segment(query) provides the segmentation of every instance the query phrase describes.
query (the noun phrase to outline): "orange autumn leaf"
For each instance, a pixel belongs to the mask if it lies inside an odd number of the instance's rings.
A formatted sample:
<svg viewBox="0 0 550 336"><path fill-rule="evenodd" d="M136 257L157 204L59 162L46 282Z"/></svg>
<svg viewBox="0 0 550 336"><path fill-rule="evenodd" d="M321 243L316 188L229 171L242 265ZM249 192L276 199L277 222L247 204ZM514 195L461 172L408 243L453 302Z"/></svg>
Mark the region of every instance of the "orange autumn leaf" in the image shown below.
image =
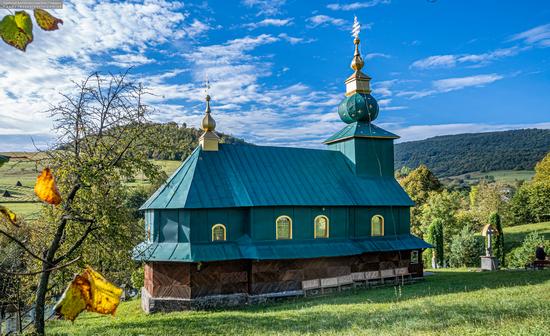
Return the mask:
<svg viewBox="0 0 550 336"><path fill-rule="evenodd" d="M34 14L36 21L40 28L41 28L46 31L50 31L59 29L58 24L63 24L63 20L57 18L53 16L48 12L46 10L40 9L34 9Z"/></svg>
<svg viewBox="0 0 550 336"><path fill-rule="evenodd" d="M57 205L61 203L61 196L57 188L54 177L51 172L49 168L45 168L42 172L38 177L34 189L37 196L42 200L50 204Z"/></svg>

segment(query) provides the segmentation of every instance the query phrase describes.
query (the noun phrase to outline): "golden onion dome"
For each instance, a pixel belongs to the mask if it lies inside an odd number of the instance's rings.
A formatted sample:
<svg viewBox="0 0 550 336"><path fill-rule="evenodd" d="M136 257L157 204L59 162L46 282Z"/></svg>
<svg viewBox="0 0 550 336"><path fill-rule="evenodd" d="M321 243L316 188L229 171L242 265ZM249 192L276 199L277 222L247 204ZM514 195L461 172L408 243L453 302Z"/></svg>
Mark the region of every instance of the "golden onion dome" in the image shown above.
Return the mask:
<svg viewBox="0 0 550 336"><path fill-rule="evenodd" d="M202 120L201 126L204 131L214 131L216 126L216 121L212 118L211 114L210 103L211 98L208 94L206 97L206 106L205 115L203 119Z"/></svg>
<svg viewBox="0 0 550 336"><path fill-rule="evenodd" d="M360 54L359 49L360 38L355 38L354 41L355 47L355 51L354 56L351 63L351 68L355 71L359 71L363 68L364 64L364 62Z"/></svg>

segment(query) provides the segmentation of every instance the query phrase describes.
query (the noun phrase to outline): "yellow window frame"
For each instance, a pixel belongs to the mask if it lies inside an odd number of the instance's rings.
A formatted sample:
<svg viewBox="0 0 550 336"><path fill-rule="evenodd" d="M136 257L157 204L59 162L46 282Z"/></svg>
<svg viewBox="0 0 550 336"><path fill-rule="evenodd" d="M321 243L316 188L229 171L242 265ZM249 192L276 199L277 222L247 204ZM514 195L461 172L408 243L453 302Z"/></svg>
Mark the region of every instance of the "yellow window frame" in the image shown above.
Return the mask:
<svg viewBox="0 0 550 336"><path fill-rule="evenodd" d="M287 215L282 215L278 217L277 216L275 228L276 234L276 240L288 240L292 239L293 235L293 231L292 226L293 228L293 222L291 217ZM288 219L290 224L289 231L289 238L280 238L279 236L278 223L281 218L286 218Z"/></svg>
<svg viewBox="0 0 550 336"><path fill-rule="evenodd" d="M212 234L212 240L213 242L218 241L226 241L227 239L227 235L226 226L223 224L217 224L213 225L211 230ZM215 229L219 228L220 226L223 230L223 240L215 240L214 237L214 233Z"/></svg>
<svg viewBox="0 0 550 336"><path fill-rule="evenodd" d="M329 238L330 232L330 221L328 217L324 215L319 215L315 217L314 222L314 237L315 239L320 238ZM326 236L317 236L317 219L320 219L318 218L323 218L325 219L327 224L326 231Z"/></svg>
<svg viewBox="0 0 550 336"><path fill-rule="evenodd" d="M381 215L373 215L371 219L371 236L384 236L385 230L385 221L383 216ZM381 220L381 233L379 234L375 234L374 225L375 227L374 219L376 218L380 218Z"/></svg>

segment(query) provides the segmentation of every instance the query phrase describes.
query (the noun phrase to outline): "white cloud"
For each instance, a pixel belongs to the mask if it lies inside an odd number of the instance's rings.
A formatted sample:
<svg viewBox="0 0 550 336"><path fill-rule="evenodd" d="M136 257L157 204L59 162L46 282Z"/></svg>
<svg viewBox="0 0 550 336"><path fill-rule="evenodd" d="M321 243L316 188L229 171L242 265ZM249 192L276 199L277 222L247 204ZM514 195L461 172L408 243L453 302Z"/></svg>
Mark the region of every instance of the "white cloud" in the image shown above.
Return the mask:
<svg viewBox="0 0 550 336"><path fill-rule="evenodd" d="M332 17L325 15L316 15L306 19L309 28L314 28L318 26L324 26L328 25L341 26L346 25L346 21L342 19Z"/></svg>
<svg viewBox="0 0 550 336"><path fill-rule="evenodd" d="M507 48L503 48L479 54L458 54L436 55L427 57L416 61L412 63L411 68L425 69L444 68L452 68L461 64L465 64L473 67L477 67L485 65L491 62L502 58L514 56L526 50L530 50L533 46L544 47L550 47L550 24L544 24L511 36L507 41L522 41L526 44L522 46L517 45Z"/></svg>
<svg viewBox="0 0 550 336"><path fill-rule="evenodd" d="M261 21L245 24L243 26L251 30L256 29L260 27L274 26L279 27L285 26L292 25L292 18L282 19L278 19L268 18Z"/></svg>
<svg viewBox="0 0 550 336"><path fill-rule="evenodd" d="M310 43L315 41L315 39L306 38L289 36L289 35L285 33L282 33L277 36L280 38L287 41L288 42L293 45L295 44L304 43Z"/></svg>
<svg viewBox="0 0 550 336"><path fill-rule="evenodd" d="M248 7L255 8L259 9L257 15L266 15L270 16L278 14L281 12L281 8L286 2L286 0L243 0L242 3Z"/></svg>
<svg viewBox="0 0 550 336"><path fill-rule="evenodd" d="M368 60L376 58L391 58L391 56L387 54L381 53L369 53L364 56L365 60Z"/></svg>
<svg viewBox="0 0 550 336"><path fill-rule="evenodd" d="M503 79L503 76L495 73L490 74L486 74L462 77L449 78L431 81L432 88L421 90L404 90L400 91L395 95L399 97L404 96L412 99L416 99L425 97L440 93L448 92L463 89L469 87L480 87L494 82Z"/></svg>
<svg viewBox="0 0 550 336"><path fill-rule="evenodd" d="M113 60L110 64L115 65L122 68L128 68L134 66L149 64L155 62L155 60L148 58L144 55L140 54L133 54L125 54L115 55L111 56Z"/></svg>
<svg viewBox="0 0 550 336"><path fill-rule="evenodd" d="M542 46L543 47L550 47L550 24L544 24L546 25L541 25L523 32L514 35L509 39L512 41L520 40L526 43L526 44Z"/></svg>
<svg viewBox="0 0 550 336"><path fill-rule="evenodd" d="M448 68L452 68L460 64L469 64L473 66L481 66L489 63L495 60L506 57L514 56L525 49L514 46L509 48L495 50L490 52L479 54L461 54L437 55L418 60L412 63L411 67L421 69Z"/></svg>
<svg viewBox="0 0 550 336"><path fill-rule="evenodd" d="M351 11L366 8L372 7L376 6L380 4L388 4L392 1L388 0L369 0L371 1L355 2L347 4L343 4L335 3L327 5L327 9L328 8L332 10L336 10Z"/></svg>
<svg viewBox="0 0 550 336"><path fill-rule="evenodd" d="M42 113L59 97L58 93L72 88L71 80L81 80L89 73L97 69L99 63L119 63L125 66L133 61L143 64L151 61L143 54L148 50L168 41L189 36L186 30L186 14L181 13L181 4L160 0L148 0L142 3L134 2L125 3L102 1L83 1L73 2L65 1L63 10L55 11L55 15L63 19L65 24L58 31L46 32L36 29L34 41L28 48L25 54L0 42L0 52L3 60L0 64L0 119L4 125L0 134L7 134L6 128L11 129L10 133L30 134L47 133L51 127L51 120L48 114Z"/></svg>
<svg viewBox="0 0 550 336"><path fill-rule="evenodd" d="M472 86L481 86L492 83L503 78L501 75L494 73L493 74L477 75L473 76L450 78L433 81L433 85L435 89L441 92L445 92L457 90Z"/></svg>

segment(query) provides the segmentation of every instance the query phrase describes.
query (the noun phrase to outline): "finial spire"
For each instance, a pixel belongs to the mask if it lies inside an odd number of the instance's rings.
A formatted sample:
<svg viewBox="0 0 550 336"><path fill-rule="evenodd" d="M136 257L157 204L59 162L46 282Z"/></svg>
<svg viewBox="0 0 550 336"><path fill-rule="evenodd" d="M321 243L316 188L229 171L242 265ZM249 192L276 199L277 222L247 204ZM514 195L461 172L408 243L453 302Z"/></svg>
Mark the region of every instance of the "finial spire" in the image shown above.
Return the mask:
<svg viewBox="0 0 550 336"><path fill-rule="evenodd" d="M361 26L356 16L354 18L354 23L352 29L352 36L354 36L355 51L354 56L351 63L351 68L356 72L361 70L364 65L364 62L360 54L359 47L360 40L359 37Z"/></svg>
<svg viewBox="0 0 550 336"><path fill-rule="evenodd" d="M355 15L354 22L352 28L352 35L354 39L355 50L353 58L352 57L351 67L355 72L345 81L346 85L346 96L354 95L352 94L357 93L370 93L370 77L361 71L364 65L364 62L361 56L359 49L360 40L359 37L361 26L356 16Z"/></svg>
<svg viewBox="0 0 550 336"><path fill-rule="evenodd" d="M211 109L210 104L211 98L208 93L210 86L208 79L206 77L205 88L205 100L206 102L205 115L202 120L201 125L202 129L205 131L199 140L200 144L205 151L218 151L219 138L214 131L216 126L216 122L211 115Z"/></svg>

